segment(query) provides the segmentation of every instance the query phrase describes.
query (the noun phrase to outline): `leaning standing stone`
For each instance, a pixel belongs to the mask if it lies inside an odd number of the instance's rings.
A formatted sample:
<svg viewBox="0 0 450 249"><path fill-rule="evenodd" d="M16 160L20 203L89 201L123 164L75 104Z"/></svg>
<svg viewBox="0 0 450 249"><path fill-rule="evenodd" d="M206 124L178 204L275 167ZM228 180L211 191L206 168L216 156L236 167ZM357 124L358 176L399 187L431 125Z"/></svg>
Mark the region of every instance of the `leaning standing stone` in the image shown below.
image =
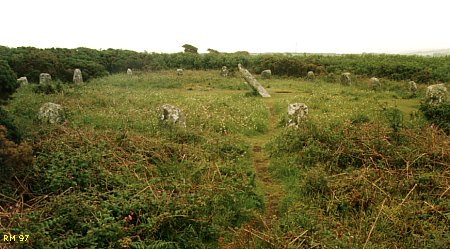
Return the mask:
<svg viewBox="0 0 450 249"><path fill-rule="evenodd" d="M178 75L183 75L183 69L178 69L176 70L177 74Z"/></svg>
<svg viewBox="0 0 450 249"><path fill-rule="evenodd" d="M178 108L172 105L168 104L165 104L160 107L161 113L162 111L161 120L164 122L166 122L178 125L185 128L186 124L185 117L182 111Z"/></svg>
<svg viewBox="0 0 450 249"><path fill-rule="evenodd" d="M43 104L39 110L38 117L39 120L44 123L51 123L49 124L62 123L65 119L65 114L64 110L62 106L54 103L49 102L44 104Z"/></svg>
<svg viewBox="0 0 450 249"><path fill-rule="evenodd" d="M350 85L351 83L351 73L347 72L346 73L342 73L340 78L341 84L346 85Z"/></svg>
<svg viewBox="0 0 450 249"><path fill-rule="evenodd" d="M261 95L259 96L266 97L271 97L270 95L258 81L254 78L252 74L239 63L238 66L238 68L244 78L250 87L251 87Z"/></svg>
<svg viewBox="0 0 450 249"><path fill-rule="evenodd" d="M73 78L73 82L76 84L80 84L84 82L83 81L82 74L80 69L75 69L74 72Z"/></svg>
<svg viewBox="0 0 450 249"><path fill-rule="evenodd" d="M18 82L20 86L28 85L28 82L27 77L19 77L21 78L17 79L17 83Z"/></svg>
<svg viewBox="0 0 450 249"><path fill-rule="evenodd" d="M229 72L229 71L226 66L223 66L221 70L221 76L226 77L228 76Z"/></svg>
<svg viewBox="0 0 450 249"><path fill-rule="evenodd" d="M52 79L50 74L46 73L41 73L39 78L39 82L40 84L47 83L51 82Z"/></svg>
<svg viewBox="0 0 450 249"><path fill-rule="evenodd" d="M271 78L272 74L271 70L265 70L261 72L261 74L262 78L266 79Z"/></svg>
<svg viewBox="0 0 450 249"><path fill-rule="evenodd" d="M447 101L447 93L448 95L447 89L444 84L434 84L436 85L431 85L427 87L426 94L426 103L431 104L439 104Z"/></svg>
<svg viewBox="0 0 450 249"><path fill-rule="evenodd" d="M373 76L370 80L371 86L373 90L377 90L381 88L381 84L378 78L374 77Z"/></svg>
<svg viewBox="0 0 450 249"><path fill-rule="evenodd" d="M129 67L127 70L127 75L132 75L133 74L131 69Z"/></svg>
<svg viewBox="0 0 450 249"><path fill-rule="evenodd" d="M301 122L301 121L306 119L308 114L308 107L303 103L293 103L288 105L288 114L289 118L287 126L290 127L292 126L297 127Z"/></svg>

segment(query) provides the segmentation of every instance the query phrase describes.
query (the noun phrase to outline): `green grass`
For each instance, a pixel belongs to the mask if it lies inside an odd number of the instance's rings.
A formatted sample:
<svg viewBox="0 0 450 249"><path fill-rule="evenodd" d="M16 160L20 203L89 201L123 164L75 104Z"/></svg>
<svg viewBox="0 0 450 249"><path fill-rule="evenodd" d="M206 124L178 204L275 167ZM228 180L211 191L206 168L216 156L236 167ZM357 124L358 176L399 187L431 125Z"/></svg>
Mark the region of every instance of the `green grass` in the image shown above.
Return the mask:
<svg viewBox="0 0 450 249"><path fill-rule="evenodd" d="M31 86L20 88L7 108L15 118L14 122L33 146L35 158L26 178L20 179L27 187L20 187L9 199L21 204L20 208L6 209L8 215L1 218L1 229L31 234L31 241L21 247L44 248L147 248L143 245L167 248L274 248L319 247L362 248L422 247L437 248L449 244L448 225L450 204L448 200L449 159L449 138L441 131L428 126L424 118L417 113L421 97L405 98L403 82L385 82L380 91L373 91L365 78L358 79L353 86L343 86L336 82L327 82L318 76L314 82L293 78L259 79L273 97L266 99L250 96L250 90L240 77L221 78L217 71L186 71L182 77L171 71L152 72L133 75L114 75L90 81L80 86L64 86L63 92L45 95L33 93ZM67 111L68 121L61 125L40 124L35 117L40 106L46 102L62 104ZM309 107L309 118L298 130L285 128L288 103L303 102ZM159 107L166 103L177 106L185 113L187 129L161 124ZM264 191L281 188L276 219L266 225L263 217L268 206ZM269 158L268 181L256 174L252 148L256 145L264 147L258 159ZM2 205L16 205L11 201L4 201Z"/></svg>

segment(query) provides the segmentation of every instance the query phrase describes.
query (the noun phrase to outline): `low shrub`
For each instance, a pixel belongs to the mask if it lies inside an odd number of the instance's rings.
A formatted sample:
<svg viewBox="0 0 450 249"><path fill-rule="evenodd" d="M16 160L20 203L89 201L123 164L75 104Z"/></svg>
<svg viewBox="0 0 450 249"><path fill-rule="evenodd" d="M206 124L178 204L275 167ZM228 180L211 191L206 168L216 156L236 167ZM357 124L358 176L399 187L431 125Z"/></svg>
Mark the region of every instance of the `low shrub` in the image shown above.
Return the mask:
<svg viewBox="0 0 450 249"><path fill-rule="evenodd" d="M7 131L6 134L6 138L15 142L15 143L19 143L21 139L21 134L18 129L14 124L10 114L4 109L0 106L0 126L4 126L5 127Z"/></svg>
<svg viewBox="0 0 450 249"><path fill-rule="evenodd" d="M448 135L450 134L450 103L442 103L438 105L431 105L424 103L422 103L419 109L430 122L438 126L439 127Z"/></svg>
<svg viewBox="0 0 450 249"><path fill-rule="evenodd" d="M33 92L35 93L50 94L61 93L63 92L65 87L63 85L60 81L55 81L57 82L46 83L38 84L34 86L33 87Z"/></svg>
<svg viewBox="0 0 450 249"><path fill-rule="evenodd" d="M14 193L16 188L19 184L15 178L19 179L26 175L27 171L30 167L33 160L32 150L31 146L25 143L18 144L8 139L7 134L7 130L4 126L0 125L0 193L8 196ZM0 205L4 204L3 201L8 201L2 198L2 201L0 201Z"/></svg>
<svg viewBox="0 0 450 249"><path fill-rule="evenodd" d="M17 81L17 77L16 75L7 62L3 60L0 60L0 93L7 92L13 92L19 85Z"/></svg>

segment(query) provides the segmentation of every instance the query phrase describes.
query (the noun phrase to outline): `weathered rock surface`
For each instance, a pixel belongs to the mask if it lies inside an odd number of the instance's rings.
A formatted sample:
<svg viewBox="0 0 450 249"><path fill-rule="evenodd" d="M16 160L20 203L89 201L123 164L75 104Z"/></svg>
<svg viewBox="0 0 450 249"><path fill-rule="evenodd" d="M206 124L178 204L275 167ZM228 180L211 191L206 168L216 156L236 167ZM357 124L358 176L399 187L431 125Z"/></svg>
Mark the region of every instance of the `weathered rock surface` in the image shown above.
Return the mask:
<svg viewBox="0 0 450 249"><path fill-rule="evenodd" d="M251 74L251 73L240 64L238 64L239 71L240 71L247 83L263 97L271 97L270 95L262 86Z"/></svg>
<svg viewBox="0 0 450 249"><path fill-rule="evenodd" d="M19 77L21 78L17 79L17 83L18 82L20 86L28 85L29 84L27 78L28 77Z"/></svg>
<svg viewBox="0 0 450 249"><path fill-rule="evenodd" d="M427 87L426 94L426 103L431 104L439 104L447 101L447 97L448 93L447 89L444 84L434 84L436 85L431 85Z"/></svg>
<svg viewBox="0 0 450 249"><path fill-rule="evenodd" d="M371 86L373 90L377 90L381 88L381 84L378 78L374 77L373 76L370 80Z"/></svg>
<svg viewBox="0 0 450 249"><path fill-rule="evenodd" d="M271 78L272 74L271 70L263 70L261 73L261 77L265 79L267 79Z"/></svg>
<svg viewBox="0 0 450 249"><path fill-rule="evenodd" d="M182 111L178 108L172 105L168 104L165 104L160 107L160 109L162 113L161 117L161 121L166 122L173 124L175 124L181 127L186 127L186 122L185 117Z"/></svg>
<svg viewBox="0 0 450 249"><path fill-rule="evenodd" d="M132 75L133 73L131 69L129 67L127 70L127 75Z"/></svg>
<svg viewBox="0 0 450 249"><path fill-rule="evenodd" d="M417 91L417 84L413 81L409 81L408 83L409 91L410 93L415 94Z"/></svg>
<svg viewBox="0 0 450 249"><path fill-rule="evenodd" d="M307 80L311 80L311 81L315 79L315 75L313 71L308 71L307 74Z"/></svg>
<svg viewBox="0 0 450 249"><path fill-rule="evenodd" d="M40 84L47 83L51 82L52 79L50 74L46 73L41 73L39 77L39 82Z"/></svg>
<svg viewBox="0 0 450 249"><path fill-rule="evenodd" d="M342 73L340 79L341 84L346 85L350 85L351 83L351 73L347 72L346 73Z"/></svg>
<svg viewBox="0 0 450 249"><path fill-rule="evenodd" d="M40 107L38 115L38 119L42 122L45 123L55 124L56 123L62 123L65 119L65 114L64 110L62 106L54 103L48 102L47 102Z"/></svg>
<svg viewBox="0 0 450 249"><path fill-rule="evenodd" d="M178 69L176 70L177 74L178 75L183 75L183 69Z"/></svg>
<svg viewBox="0 0 450 249"><path fill-rule="evenodd" d="M74 72L73 78L73 82L76 84L80 84L84 82L83 81L82 74L80 69L75 69Z"/></svg>
<svg viewBox="0 0 450 249"><path fill-rule="evenodd" d="M303 103L293 103L288 105L288 114L289 118L287 126L290 127L294 126L297 127L301 122L302 121L306 119L308 114L308 107Z"/></svg>
<svg viewBox="0 0 450 249"><path fill-rule="evenodd" d="M229 71L226 66L223 66L221 70L221 76L226 77L228 76L229 72Z"/></svg>

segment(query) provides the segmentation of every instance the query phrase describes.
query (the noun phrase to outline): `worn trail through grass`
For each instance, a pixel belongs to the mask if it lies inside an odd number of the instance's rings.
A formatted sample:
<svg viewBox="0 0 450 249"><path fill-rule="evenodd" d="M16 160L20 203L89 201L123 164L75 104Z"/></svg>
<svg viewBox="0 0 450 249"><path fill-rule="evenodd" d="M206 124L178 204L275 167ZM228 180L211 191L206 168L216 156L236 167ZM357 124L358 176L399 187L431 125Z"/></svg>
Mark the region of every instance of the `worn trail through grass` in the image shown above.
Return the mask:
<svg viewBox="0 0 450 249"><path fill-rule="evenodd" d="M278 220L279 216L279 205L280 201L284 195L282 184L273 178L269 170L270 158L265 148L266 145L274 135L276 126L277 119L274 112L273 101L272 99L265 99L265 103L268 109L268 129L266 133L253 137L249 138L249 143L252 148L252 157L253 167L254 167L259 188L264 195L265 203L265 210L264 214L261 218L266 228L269 228L274 221Z"/></svg>

